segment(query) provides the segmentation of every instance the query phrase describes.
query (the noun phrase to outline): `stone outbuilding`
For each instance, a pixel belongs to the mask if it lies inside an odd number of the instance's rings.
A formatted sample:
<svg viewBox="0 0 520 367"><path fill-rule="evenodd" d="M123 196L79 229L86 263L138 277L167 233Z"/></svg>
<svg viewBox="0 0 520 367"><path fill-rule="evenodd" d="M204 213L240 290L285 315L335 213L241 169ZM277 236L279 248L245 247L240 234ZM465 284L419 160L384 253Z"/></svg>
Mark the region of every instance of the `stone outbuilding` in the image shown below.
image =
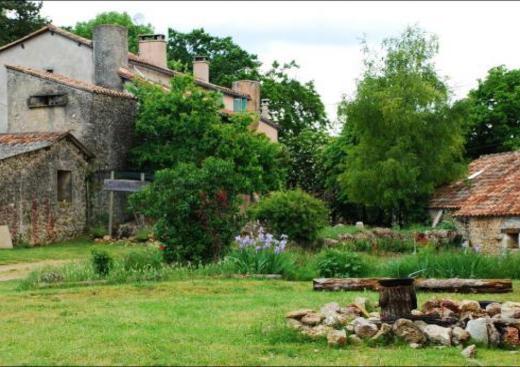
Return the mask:
<svg viewBox="0 0 520 367"><path fill-rule="evenodd" d="M499 253L506 250L519 250L520 220L520 151L516 151L482 156L470 164L468 176L464 179L457 181L439 189L434 195L429 205L430 213L435 224L443 218L452 217L460 231L469 242L470 246L488 253Z"/></svg>
<svg viewBox="0 0 520 367"><path fill-rule="evenodd" d="M42 244L74 238L83 232L87 224L87 208L88 202L87 177L89 170L89 161L93 158L93 154L69 132L51 132L49 133L20 133L0 134L0 223L8 225L12 238L19 242L34 244Z"/></svg>

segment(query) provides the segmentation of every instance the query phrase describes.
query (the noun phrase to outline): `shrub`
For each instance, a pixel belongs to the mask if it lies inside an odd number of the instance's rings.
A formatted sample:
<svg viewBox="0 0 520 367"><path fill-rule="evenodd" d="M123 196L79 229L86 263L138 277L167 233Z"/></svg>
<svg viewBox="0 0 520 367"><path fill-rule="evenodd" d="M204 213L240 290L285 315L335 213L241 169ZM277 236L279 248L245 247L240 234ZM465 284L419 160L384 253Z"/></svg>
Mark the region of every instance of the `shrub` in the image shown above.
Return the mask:
<svg viewBox="0 0 520 367"><path fill-rule="evenodd" d="M358 254L346 251L342 251L337 249L327 249L318 255L317 263L318 265L319 275L323 277L354 277L363 274L366 270L366 265Z"/></svg>
<svg viewBox="0 0 520 367"><path fill-rule="evenodd" d="M113 260L111 256L106 251L100 250L93 250L91 260L93 268L96 274L101 275L99 276L104 276L108 275L113 264Z"/></svg>
<svg viewBox="0 0 520 367"><path fill-rule="evenodd" d="M106 235L108 235L108 231L106 227L106 226L101 225L97 225L91 227L88 232L89 236L91 239L102 238Z"/></svg>
<svg viewBox="0 0 520 367"><path fill-rule="evenodd" d="M239 248L232 251L225 260L232 264L232 267L236 273L245 274L276 274L287 275L291 272L294 265L291 258L285 251L287 240L287 236L282 236L280 240L276 239L272 234L264 232L261 228L257 237L247 236L237 236L235 239Z"/></svg>
<svg viewBox="0 0 520 367"><path fill-rule="evenodd" d="M327 225L328 219L328 211L324 203L301 190L296 190L273 192L260 200L260 202L251 207L249 213L251 217L258 220L277 236L286 235L292 240L304 247L308 247L312 246L318 237L319 232Z"/></svg>
<svg viewBox="0 0 520 367"><path fill-rule="evenodd" d="M173 169L166 169L157 172L153 183L131 197L131 203L133 208L156 220L154 232L157 237L166 247L163 252L166 262L205 262L216 259L228 249L234 236L240 229L242 222L239 212L239 193L241 182L235 171L232 163L214 158L207 158L200 168L193 164L179 164Z"/></svg>
<svg viewBox="0 0 520 367"><path fill-rule="evenodd" d="M151 228L147 227L142 227L137 230L135 235L134 237L137 242L147 242L150 238L153 232Z"/></svg>
<svg viewBox="0 0 520 367"><path fill-rule="evenodd" d="M149 248L144 251L133 251L129 253L124 257L123 261L123 265L125 270L136 270L141 271L147 269L159 269L162 265L162 254L157 249L153 248Z"/></svg>

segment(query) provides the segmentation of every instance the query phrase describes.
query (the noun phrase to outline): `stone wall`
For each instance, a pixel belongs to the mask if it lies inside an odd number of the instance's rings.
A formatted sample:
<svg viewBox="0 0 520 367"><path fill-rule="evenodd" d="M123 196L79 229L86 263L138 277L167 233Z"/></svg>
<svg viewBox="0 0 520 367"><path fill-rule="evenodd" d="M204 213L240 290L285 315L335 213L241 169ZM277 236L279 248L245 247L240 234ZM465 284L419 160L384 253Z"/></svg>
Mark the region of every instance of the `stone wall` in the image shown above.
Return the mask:
<svg viewBox="0 0 520 367"><path fill-rule="evenodd" d="M466 236L472 246L480 248L482 252L496 254L500 253L508 248L510 249L514 244L508 241L508 235L502 232L502 228L505 222L511 218L509 217L471 217L469 218L465 218L464 224Z"/></svg>
<svg viewBox="0 0 520 367"><path fill-rule="evenodd" d="M8 75L9 97L9 132L28 132L69 131L96 156L90 163L90 172L103 172L127 170L129 168L127 164L128 152L133 143L136 108L136 100L88 92L54 82L49 81L9 69ZM93 175L91 187L89 209L89 218L94 219L108 212L108 193L101 190L103 178L109 178L107 174ZM43 94L66 94L68 102L66 106L62 106L35 108L30 109L26 103L29 96ZM114 224L123 223L128 217L126 210L126 194L116 194Z"/></svg>
<svg viewBox="0 0 520 367"><path fill-rule="evenodd" d="M85 180L88 173L88 164L82 152L67 140L62 140L49 148L5 159L0 162L0 225L8 225L13 239L18 242L22 241L32 244L45 244L64 240L76 237L85 230L87 218L87 193ZM70 202L58 202L57 191L57 170L71 171L72 183L72 196Z"/></svg>

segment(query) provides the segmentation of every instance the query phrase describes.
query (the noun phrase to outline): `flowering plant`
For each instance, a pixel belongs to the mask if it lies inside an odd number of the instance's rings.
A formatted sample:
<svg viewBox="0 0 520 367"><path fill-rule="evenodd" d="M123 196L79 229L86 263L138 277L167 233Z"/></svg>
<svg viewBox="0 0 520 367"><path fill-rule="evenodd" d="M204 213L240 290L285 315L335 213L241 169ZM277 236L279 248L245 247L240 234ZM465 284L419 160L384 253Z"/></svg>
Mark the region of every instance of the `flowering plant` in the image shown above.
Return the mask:
<svg viewBox="0 0 520 367"><path fill-rule="evenodd" d="M239 249L241 250L254 247L256 252L264 250L269 250L271 249L277 254L284 252L287 244L288 239L288 235L281 235L280 239L276 239L273 235L264 231L263 227L260 227L257 236L243 235L245 236L239 235L235 237L235 242L239 245Z"/></svg>
<svg viewBox="0 0 520 367"><path fill-rule="evenodd" d="M287 275L292 268L294 264L291 257L286 251L286 247L288 240L287 235L282 235L279 239L274 237L271 233L266 233L261 226L256 234L249 234L236 236L235 241L238 246L227 258L233 265L236 272L243 274L278 274Z"/></svg>

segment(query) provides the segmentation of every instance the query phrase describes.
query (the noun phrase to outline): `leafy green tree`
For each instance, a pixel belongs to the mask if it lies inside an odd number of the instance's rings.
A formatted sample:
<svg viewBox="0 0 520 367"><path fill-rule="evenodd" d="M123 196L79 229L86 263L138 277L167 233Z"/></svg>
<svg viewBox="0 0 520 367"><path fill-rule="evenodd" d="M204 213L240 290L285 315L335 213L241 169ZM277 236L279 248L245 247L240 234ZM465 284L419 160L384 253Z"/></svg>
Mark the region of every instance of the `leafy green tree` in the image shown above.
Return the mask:
<svg viewBox="0 0 520 367"><path fill-rule="evenodd" d="M42 6L42 1L26 1L0 0L0 47L16 40L44 26L51 21L44 17L40 13Z"/></svg>
<svg viewBox="0 0 520 367"><path fill-rule="evenodd" d="M519 149L520 145L520 69L508 70L504 65L490 69L485 80L480 80L477 88L470 91L467 98L461 102L461 107L466 108L469 124L466 146L467 155L472 158L476 158L481 155Z"/></svg>
<svg viewBox="0 0 520 367"><path fill-rule="evenodd" d="M123 26L128 29L128 39L129 51L136 53L138 52L138 35L143 34L149 34L154 33L154 29L151 24L141 25L135 23L127 12L123 12L123 13L113 11L109 12L104 12L97 15L93 19L83 22L77 22L73 28L66 28L75 34L92 40L93 29L98 25L105 24L113 24Z"/></svg>
<svg viewBox="0 0 520 367"><path fill-rule="evenodd" d="M428 197L436 187L457 177L464 169L462 162L463 134L462 119L449 104L449 90L445 83L438 75L432 60L438 49L438 40L415 27L406 29L400 38L389 38L383 42L384 55L371 57L366 48L365 72L358 84L355 98L344 102L343 112L347 122L345 129L352 135L353 145L347 149L345 168L339 179L342 191L349 201L369 207L382 208L386 213L386 221L404 223L415 219L414 215L422 213Z"/></svg>
<svg viewBox="0 0 520 367"><path fill-rule="evenodd" d="M179 76L171 79L170 91L164 91L162 87L144 82L140 82L130 89L139 100L139 111L135 127L137 145L132 150L131 157L138 166L149 171L154 171L175 166L180 163L193 163L199 167L207 157L214 157L232 162L237 173L241 179L241 188L243 193L264 192L279 188L285 181L285 152L282 145L271 143L265 135L252 133L249 127L254 121L255 116L248 114L235 114L226 119L220 111L222 107L222 95L206 91L196 85L190 76Z"/></svg>
<svg viewBox="0 0 520 367"><path fill-rule="evenodd" d="M239 212L241 181L232 162L210 157L202 162L200 166L190 163L181 163L174 168L157 171L154 182L141 191L131 196L132 208L156 220L155 232L161 242L165 244L164 253L165 260L169 262L189 262L194 263L205 262L218 259L230 245L234 236L239 232L242 222Z"/></svg>
<svg viewBox="0 0 520 367"><path fill-rule="evenodd" d="M206 56L210 63L210 81L224 86L231 87L233 81L244 79L252 79L261 81L262 98L270 99L270 109L273 120L281 126L280 138L283 143L286 137L297 135L305 128L323 129L328 126L329 122L326 116L325 109L320 97L316 90L313 81L302 83L288 75L289 70L299 67L294 61L283 65L277 62L273 63L270 69L266 73L260 70L261 65L256 55L251 54L244 50L229 37L222 38L210 35L202 29L196 29L189 33L182 33L169 28L168 55L171 67L181 71L191 70L194 56Z"/></svg>
<svg viewBox="0 0 520 367"><path fill-rule="evenodd" d="M264 74L260 76L263 98L269 99L269 108L273 119L281 126L280 139L283 143L287 137L296 136L306 128L317 130L323 130L329 126L329 122L326 115L325 108L321 99L315 88L313 81L302 83L288 76L288 72L293 69L300 67L293 61L287 64L281 65L276 61L272 63L272 68Z"/></svg>
<svg viewBox="0 0 520 367"><path fill-rule="evenodd" d="M179 32L169 27L168 32L168 59L183 65L183 70L192 70L192 62L195 56L206 56L211 65L210 81L216 84L231 87L232 81L248 78L254 78L259 76L257 71L261 64L256 55L247 52L234 43L231 37L226 37L222 38L213 36L208 33L203 29L195 29L188 33ZM172 64L171 66L178 68L178 64Z"/></svg>
<svg viewBox="0 0 520 367"><path fill-rule="evenodd" d="M323 152L332 139L329 135L322 131L317 131L307 128L298 135L289 137L285 140L290 159L288 178L288 186L291 188L300 188L307 192L320 196L324 192L325 178L326 180L324 163L322 158Z"/></svg>

